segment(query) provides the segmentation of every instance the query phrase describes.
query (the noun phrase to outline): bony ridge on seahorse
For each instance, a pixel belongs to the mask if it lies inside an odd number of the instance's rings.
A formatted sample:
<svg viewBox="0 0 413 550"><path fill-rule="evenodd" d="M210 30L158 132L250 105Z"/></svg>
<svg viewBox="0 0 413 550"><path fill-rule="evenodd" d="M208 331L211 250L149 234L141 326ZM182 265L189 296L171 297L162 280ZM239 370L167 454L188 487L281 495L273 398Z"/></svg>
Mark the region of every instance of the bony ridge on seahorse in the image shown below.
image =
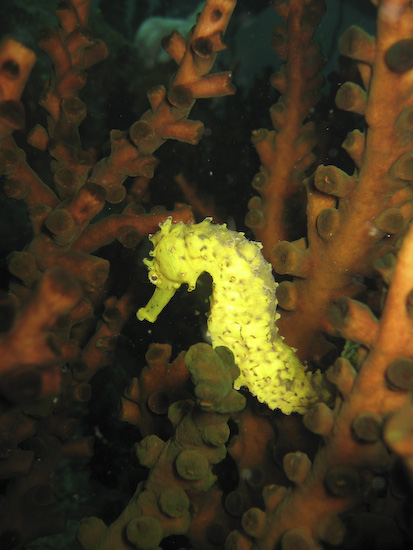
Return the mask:
<svg viewBox="0 0 413 550"><path fill-rule="evenodd" d="M273 409L279 408L284 413L298 412L303 414L317 402L321 400L325 401L329 396L320 373L307 372L296 356L293 349L286 344L278 333L276 321L279 317L277 311L276 286L269 263L262 256L260 243L250 241L241 233L228 230L226 225L212 224L209 218L198 224L186 225L181 222L174 224L169 217L160 227L160 231L151 237L154 249L151 253L152 259L143 260L149 269L149 279L156 287L154 294L146 306L137 312L138 319L154 322L180 286L184 283L188 284L188 292L193 290L200 275L207 271L212 277L211 309L208 318L208 331L214 347L225 345L233 352L241 373L233 385L237 389L245 385L253 395Z"/></svg>

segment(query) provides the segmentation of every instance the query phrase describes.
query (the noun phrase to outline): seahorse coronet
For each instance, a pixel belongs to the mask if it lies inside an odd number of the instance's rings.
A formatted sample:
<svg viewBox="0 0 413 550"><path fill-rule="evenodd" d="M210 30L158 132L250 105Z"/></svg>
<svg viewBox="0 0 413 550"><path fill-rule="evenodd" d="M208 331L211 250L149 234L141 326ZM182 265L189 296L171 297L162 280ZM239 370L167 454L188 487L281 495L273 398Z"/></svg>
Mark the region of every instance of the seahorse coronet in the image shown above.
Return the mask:
<svg viewBox="0 0 413 550"><path fill-rule="evenodd" d="M295 354L278 333L276 322L278 318L276 291L277 284L273 278L271 266L263 257L261 244L247 239L244 234L229 230L226 225L214 224L209 217L197 224L186 225L181 222L174 224L169 217L160 227L160 231L150 237L154 249L146 261L149 279L156 286L154 294L146 307L140 309L137 314L138 319L154 322L179 287L186 282L189 291L193 290L200 275L207 271L212 277L211 309L208 318L208 330L213 347L226 346L232 351L241 374L234 382L235 390L245 385L260 402L266 403L271 410L278 408L287 415L293 412L304 413L317 402L329 397L320 373L308 373Z"/></svg>

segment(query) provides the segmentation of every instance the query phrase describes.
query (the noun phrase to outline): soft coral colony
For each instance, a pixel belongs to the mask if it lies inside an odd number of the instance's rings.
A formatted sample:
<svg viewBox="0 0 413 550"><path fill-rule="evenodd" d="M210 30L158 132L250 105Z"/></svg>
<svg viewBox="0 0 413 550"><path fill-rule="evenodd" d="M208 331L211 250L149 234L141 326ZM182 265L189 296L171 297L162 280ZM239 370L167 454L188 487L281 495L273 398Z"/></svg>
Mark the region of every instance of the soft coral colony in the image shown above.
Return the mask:
<svg viewBox="0 0 413 550"><path fill-rule="evenodd" d="M412 169L413 101L413 8L410 0L378 0L376 37L352 26L340 39L340 51L358 65L360 79L342 84L336 98L337 107L364 117L363 129L350 132L342 145L352 162L352 172L316 164L317 125L308 117L320 98L322 54L312 35L326 9L322 0L274 0L274 8L283 21L275 27L272 45L285 64L270 80L281 97L269 110L273 129L253 130L252 137L261 165L252 185L259 194L250 200L246 223L261 245L208 220L196 225L191 208L179 203L171 212L158 208L147 214L139 202L159 161L152 155L165 141L175 139L195 146L203 135L204 123L188 119L195 100L234 94L230 72L211 72L236 1L208 0L186 40L176 31L163 44L178 68L167 89L161 85L148 91L150 109L126 131L111 130L109 155L100 159L83 147L79 128L87 113L79 93L86 83L87 70L108 56L106 45L94 36L88 24L90 0L72 0L59 3L56 12L60 27L43 30L37 43L53 60L53 72L39 99L47 114L47 125L37 125L27 136L28 145L51 155L49 183L32 169L12 133L24 127L24 110L20 98L36 56L31 51L7 36L0 45L0 129L2 188L8 198L25 202L34 235L24 248L7 256L10 285L1 302L2 324L0 376L0 469L2 480L0 547L11 550L65 529L65 515L54 509L53 473L63 458L91 457L93 438L78 436L74 408L93 399L91 381L100 368L113 366L118 336L137 309L139 318L154 321L182 282L193 288L201 272L209 270L214 278L209 325L213 345L193 342L172 361L170 345L152 343L122 399L121 418L140 428L134 454L148 471L121 514L108 525L96 516L82 519L77 539L85 550L133 549L150 550L177 544L197 549L311 549L334 545L340 548L405 548L412 543L412 488L405 479L413 480L413 297ZM116 271L100 250L114 241L137 251L144 237L153 233L154 256L146 262L157 293L145 309L135 281L119 295L110 295ZM306 231L297 236L291 226L293 206L306 195ZM113 215L107 204L122 205Z"/></svg>

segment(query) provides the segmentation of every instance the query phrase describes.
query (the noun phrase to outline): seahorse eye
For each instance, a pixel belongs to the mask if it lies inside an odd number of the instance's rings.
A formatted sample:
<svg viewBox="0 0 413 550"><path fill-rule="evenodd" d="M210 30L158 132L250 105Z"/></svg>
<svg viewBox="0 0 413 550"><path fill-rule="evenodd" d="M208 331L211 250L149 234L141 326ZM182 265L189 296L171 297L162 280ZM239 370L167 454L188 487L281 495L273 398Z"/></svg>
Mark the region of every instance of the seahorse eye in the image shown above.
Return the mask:
<svg viewBox="0 0 413 550"><path fill-rule="evenodd" d="M153 272L149 274L149 280L154 284L156 284L158 281L158 275L155 273Z"/></svg>

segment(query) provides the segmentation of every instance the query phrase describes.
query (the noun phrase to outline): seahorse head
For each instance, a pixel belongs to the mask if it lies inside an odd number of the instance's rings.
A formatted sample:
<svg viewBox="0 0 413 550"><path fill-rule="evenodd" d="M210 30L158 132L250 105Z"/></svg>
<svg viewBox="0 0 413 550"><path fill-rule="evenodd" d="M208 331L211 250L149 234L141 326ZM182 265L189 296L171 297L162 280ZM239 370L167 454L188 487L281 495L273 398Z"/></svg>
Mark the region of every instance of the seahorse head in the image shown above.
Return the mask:
<svg viewBox="0 0 413 550"><path fill-rule="evenodd" d="M149 269L148 278L156 286L154 294L146 306L137 312L138 319L154 322L162 310L170 300L178 288L184 283L188 283L188 292L194 289L198 278L204 270L196 258L192 258L190 253L191 233L189 227L181 222L173 224L170 217L160 227L160 231L151 237L154 248L150 254L151 259L143 260Z"/></svg>
<svg viewBox="0 0 413 550"><path fill-rule="evenodd" d="M167 290L178 289L183 283L187 283L189 292L194 289L198 278L203 270L191 256L189 250L190 241L189 226L181 222L173 224L170 217L160 226L160 231L151 237L151 241L154 247L153 251L149 253L152 259L143 260L149 269L148 278L158 288Z"/></svg>

